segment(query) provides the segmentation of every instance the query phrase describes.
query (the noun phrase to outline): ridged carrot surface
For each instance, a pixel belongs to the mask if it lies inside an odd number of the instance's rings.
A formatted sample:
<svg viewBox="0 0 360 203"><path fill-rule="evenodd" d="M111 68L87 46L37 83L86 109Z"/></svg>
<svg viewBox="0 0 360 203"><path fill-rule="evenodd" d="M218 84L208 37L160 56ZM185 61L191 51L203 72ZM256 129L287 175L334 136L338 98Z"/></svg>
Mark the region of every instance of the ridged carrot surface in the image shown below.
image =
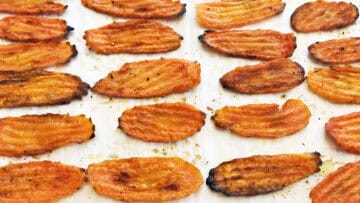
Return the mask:
<svg viewBox="0 0 360 203"><path fill-rule="evenodd" d="M291 17L291 25L295 31L305 33L321 31L329 31L341 28L349 25L355 22L359 15L358 8L354 5L350 3L346 2L339 2L331 1L318 0L306 3L301 6L295 10Z"/></svg>
<svg viewBox="0 0 360 203"><path fill-rule="evenodd" d="M268 193L280 190L287 186L307 177L312 174L320 171L320 166L322 162L320 158L320 154L315 152L316 153L291 154L269 155L258 155L245 158L235 159L234 160L222 163L218 166L210 170L209 175L206 182L210 189L219 192L223 193L228 196L250 196Z"/></svg>
<svg viewBox="0 0 360 203"><path fill-rule="evenodd" d="M67 42L55 43L57 42L40 42L36 43L24 43L5 45L0 45L0 71L23 72L37 69L41 69L66 63L70 61L71 58L77 55L77 51L75 47L71 45Z"/></svg>
<svg viewBox="0 0 360 203"><path fill-rule="evenodd" d="M153 142L174 142L191 136L198 132L205 123L205 114L191 105L184 103L162 103L158 104L141 106L137 106L131 109L126 110L119 119L119 126L127 135L144 141Z"/></svg>
<svg viewBox="0 0 360 203"><path fill-rule="evenodd" d="M175 17L180 16L186 12L186 5L177 0L123 0L81 0L83 5L96 11L118 17L127 18L141 18L145 19L160 18L171 18Z"/></svg>
<svg viewBox="0 0 360 203"><path fill-rule="evenodd" d="M171 28L158 22L142 20L129 20L129 21L118 23L114 23L98 28L86 31L84 36L87 46L92 50L100 54L105 54L128 53L134 54L147 53L159 53L171 51L179 48L181 44L182 36L177 33Z"/></svg>
<svg viewBox="0 0 360 203"><path fill-rule="evenodd" d="M240 93L249 94L253 94L274 93L283 92L291 89L301 84L305 79L305 72L303 68L299 64L288 59L277 59L271 61L265 62L255 65L239 67L225 74L220 80L223 87Z"/></svg>
<svg viewBox="0 0 360 203"><path fill-rule="evenodd" d="M349 63L360 62L360 52L358 51L360 48L360 38L346 38L342 39L335 39L322 42L317 42L309 46L309 51L312 56L316 59L320 61L325 63L338 64L344 64Z"/></svg>
<svg viewBox="0 0 360 203"><path fill-rule="evenodd" d="M83 115L74 116L53 114L45 114L43 115L27 115L19 117L6 117L0 119L0 155L5 156L14 156L35 155L51 151L51 150L73 143L82 143L94 137L94 126L91 121Z"/></svg>
<svg viewBox="0 0 360 203"><path fill-rule="evenodd" d="M199 24L203 27L211 29L224 29L238 27L251 24L257 23L270 18L281 13L285 7L285 3L282 2L282 0L243 0L239 1L233 1L211 2L198 4L196 8L197 12L197 20Z"/></svg>
<svg viewBox="0 0 360 203"><path fill-rule="evenodd" d="M207 30L204 34L199 36L199 40L207 46L216 51L220 53L227 54L233 56L248 58L254 58L262 60L268 60L291 57L296 47L296 37L292 34L286 34L271 30L231 30L217 31Z"/></svg>
<svg viewBox="0 0 360 203"><path fill-rule="evenodd" d="M352 153L360 154L360 112L356 112L354 113L332 118L326 123L326 131L327 135L333 139L340 147Z"/></svg>
<svg viewBox="0 0 360 203"><path fill-rule="evenodd" d="M151 157L149 158L134 158L106 161L99 163L90 165L87 170L87 175L90 183L98 194L118 200L130 202L153 202L173 200L183 198L197 191L203 183L203 179L199 170L191 164L179 158L167 158Z"/></svg>
<svg viewBox="0 0 360 203"><path fill-rule="evenodd" d="M335 103L347 103L360 104L360 72L359 68L354 67L350 66L333 66L329 68L317 68L314 70L309 72L307 78L308 87L311 91L328 100Z"/></svg>
<svg viewBox="0 0 360 203"><path fill-rule="evenodd" d="M21 202L53 202L65 197L73 194L81 188L85 181L84 170L76 167L48 161L42 161L40 162L33 162L14 164L10 164L0 168L0 202L6 202L10 203Z"/></svg>
<svg viewBox="0 0 360 203"><path fill-rule="evenodd" d="M60 14L66 11L67 6L59 3L56 3L52 0L1 0L0 3L0 12L2 12L14 14L35 15L42 14Z"/></svg>
<svg viewBox="0 0 360 203"><path fill-rule="evenodd" d="M9 16L0 20L0 38L1 38L13 41L24 42L54 41L60 41L64 39L67 35L69 31L73 30L73 28L68 26L65 20L49 18L33 16Z"/></svg>
<svg viewBox="0 0 360 203"><path fill-rule="evenodd" d="M279 137L294 134L307 126L311 114L307 106L300 100L290 99L281 108L280 110L278 104L254 104L236 107L225 107L216 111L214 116L212 118L216 126L227 129L240 136L249 137L278 138Z"/></svg>
<svg viewBox="0 0 360 203"><path fill-rule="evenodd" d="M80 78L76 76L68 74L43 71L34 71L32 72L17 73L9 72L0 72L0 108L5 108L25 106L39 106L61 104L66 104L75 99L81 99L82 96L86 95L89 87L86 83L82 82Z"/></svg>
<svg viewBox="0 0 360 203"><path fill-rule="evenodd" d="M358 161L353 163L349 163L345 165L329 175L314 187L311 192L310 195L313 203L345 203L356 203L360 202L360 161Z"/></svg>
<svg viewBox="0 0 360 203"><path fill-rule="evenodd" d="M174 93L180 93L188 91L196 86L200 83L200 64L193 62L180 59L159 59L157 60L148 60L124 64L120 70L112 72L107 76L96 83L92 90L97 93L112 97L129 98L145 98L168 95Z"/></svg>

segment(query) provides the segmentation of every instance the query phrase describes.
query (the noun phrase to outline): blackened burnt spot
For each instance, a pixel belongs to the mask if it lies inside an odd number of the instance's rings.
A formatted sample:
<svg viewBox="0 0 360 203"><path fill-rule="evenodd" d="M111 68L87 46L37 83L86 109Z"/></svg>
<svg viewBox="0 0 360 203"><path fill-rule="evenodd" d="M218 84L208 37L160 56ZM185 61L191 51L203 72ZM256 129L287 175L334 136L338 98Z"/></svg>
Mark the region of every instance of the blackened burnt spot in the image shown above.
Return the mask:
<svg viewBox="0 0 360 203"><path fill-rule="evenodd" d="M181 9L176 15L176 17L182 16L182 15L186 13L186 4L182 4L182 8Z"/></svg>
<svg viewBox="0 0 360 203"><path fill-rule="evenodd" d="M118 182L129 182L130 176L127 172L121 172L116 176L115 181Z"/></svg>
<svg viewBox="0 0 360 203"><path fill-rule="evenodd" d="M163 189L168 190L174 190L175 191L179 189L181 187L177 184L171 184L169 185L168 185L164 187L163 188Z"/></svg>
<svg viewBox="0 0 360 203"><path fill-rule="evenodd" d="M91 137L88 139L92 139L95 138L95 133L92 133ZM93 132L94 130L95 126L94 128L93 126Z"/></svg>
<svg viewBox="0 0 360 203"><path fill-rule="evenodd" d="M148 8L144 7L140 8L135 9L136 12L144 12L148 11Z"/></svg>
<svg viewBox="0 0 360 203"><path fill-rule="evenodd" d="M78 53L77 49L75 45L71 45L72 53L71 58L75 57L79 54Z"/></svg>
<svg viewBox="0 0 360 203"><path fill-rule="evenodd" d="M279 70L283 69L283 67L279 66L272 66L268 68L270 69L268 70L276 70L274 71Z"/></svg>
<svg viewBox="0 0 360 203"><path fill-rule="evenodd" d="M74 28L70 26L67 26L67 30L66 28L67 32L70 32L74 30Z"/></svg>
<svg viewBox="0 0 360 203"><path fill-rule="evenodd" d="M200 35L198 36L198 40L203 43L204 43L204 40L205 34Z"/></svg>

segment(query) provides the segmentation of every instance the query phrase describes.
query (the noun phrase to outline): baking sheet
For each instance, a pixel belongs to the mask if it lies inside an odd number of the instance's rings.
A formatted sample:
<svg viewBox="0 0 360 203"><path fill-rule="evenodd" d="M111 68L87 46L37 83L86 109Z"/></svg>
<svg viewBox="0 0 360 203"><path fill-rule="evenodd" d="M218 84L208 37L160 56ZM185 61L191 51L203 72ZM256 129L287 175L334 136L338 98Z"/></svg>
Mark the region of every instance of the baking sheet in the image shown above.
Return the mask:
<svg viewBox="0 0 360 203"><path fill-rule="evenodd" d="M209 202L260 202L264 203L271 202L310 202L309 193L312 187L327 174L347 162L359 160L359 156L353 155L340 150L334 143L325 136L324 125L330 117L341 115L360 110L359 105L342 105L329 103L308 90L305 82L292 90L284 93L251 96L234 93L223 89L218 81L222 75L238 66L256 64L260 61L230 57L214 53L201 45L197 38L205 30L196 23L195 4L210 0L182 0L187 6L187 13L182 17L175 20L161 20L161 22L171 27L184 36L181 48L175 51L163 54L137 55L120 54L107 56L99 55L88 50L82 37L85 30L94 28L108 24L114 21L124 21L124 19L110 17L93 11L82 6L80 0L59 0L69 6L65 14L60 16L76 29L69 35L69 41L77 47L80 54L68 64L57 68L50 68L50 70L75 74L91 85L105 76L111 71L116 70L124 63L148 59L157 59L161 57L172 58L182 58L190 60L196 60L202 65L201 83L197 88L184 94L177 94L164 97L148 99L110 99L90 92L82 101L75 101L67 105L9 109L0 109L0 117L11 116L18 116L26 114L59 113L64 114L68 113L72 115L81 114L91 117L96 126L96 137L87 143L70 145L40 156L17 158L0 158L0 165L37 160L46 160L57 161L86 168L88 164L109 159L136 157L163 156L169 157L178 156L196 165L201 171L205 180L209 170L224 161L259 154L299 153L317 151L321 153L324 164L321 172L297 183L293 184L278 192L252 197L226 197L218 193L211 192L205 184L201 188L198 192L186 198L174 202ZM276 103L282 105L289 98L302 99L310 108L312 115L309 125L303 130L295 135L273 140L238 137L227 131L217 129L210 120L214 110L218 109L226 105L242 105L254 103ZM207 114L206 123L200 132L189 138L173 144L165 144L147 143L129 138L117 128L117 120L124 110L138 105L184 101L197 107ZM309 58L307 48L313 42L336 38L358 36L360 29L356 22L354 25L332 32L323 32L312 34L296 34L298 47L291 59L301 64L307 72L317 66L322 66ZM249 26L242 27L242 29L274 29L285 33L292 32L289 23L292 12L300 5L308 1L298 0L284 0L287 4L284 12L280 15L264 22ZM59 202L118 202L113 200L97 195L87 183L82 189L70 197L63 199ZM353 0L354 5L360 6L358 2ZM1 40L1 44L10 43ZM0 17L6 16L2 13Z"/></svg>

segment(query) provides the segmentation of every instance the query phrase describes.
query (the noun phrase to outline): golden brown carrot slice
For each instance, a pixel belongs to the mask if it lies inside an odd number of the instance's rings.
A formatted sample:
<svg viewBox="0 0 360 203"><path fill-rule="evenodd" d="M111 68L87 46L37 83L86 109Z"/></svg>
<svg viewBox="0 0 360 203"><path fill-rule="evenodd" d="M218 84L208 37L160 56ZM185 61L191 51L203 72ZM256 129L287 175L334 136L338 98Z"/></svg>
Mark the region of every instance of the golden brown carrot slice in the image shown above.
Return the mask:
<svg viewBox="0 0 360 203"><path fill-rule="evenodd" d="M86 31L84 36L87 46L92 50L100 54L130 53L134 54L145 53L158 53L171 51L179 48L181 44L182 36L177 33L171 28L160 23L152 21L138 20L129 20L129 21L118 23L114 23L95 29Z"/></svg>
<svg viewBox="0 0 360 203"><path fill-rule="evenodd" d="M337 71L342 72L340 71L347 72L360 73L360 68L358 67L357 67L350 65L343 64L341 65L332 65L331 64L330 69L334 71Z"/></svg>
<svg viewBox="0 0 360 203"><path fill-rule="evenodd" d="M118 200L122 201L135 202L139 201L144 202L149 202L173 200L179 199L187 196L197 191L203 183L203 179L199 170L191 164L179 158L164 158L154 157L152 158L136 158L105 161L104 162L90 165L87 170L87 174L90 183L98 194Z"/></svg>
<svg viewBox="0 0 360 203"><path fill-rule="evenodd" d="M182 93L192 89L200 83L200 64L197 63L179 59L161 59L157 60L148 60L124 64L120 70L112 72L106 77L96 83L92 90L97 93L112 97L129 98L145 98L168 95L174 93Z"/></svg>
<svg viewBox="0 0 360 203"><path fill-rule="evenodd" d="M94 137L94 126L91 121L83 115L74 116L53 114L45 114L43 115L29 115L18 117L8 117L0 119L0 155L5 156L14 156L35 155L51 151L51 150L73 143L82 143Z"/></svg>
<svg viewBox="0 0 360 203"><path fill-rule="evenodd" d="M349 66L333 66L329 68L317 68L313 71L309 71L307 78L308 86L311 91L328 100L335 103L349 103L360 104L360 70L357 68Z"/></svg>
<svg viewBox="0 0 360 203"><path fill-rule="evenodd" d="M228 54L234 56L249 58L254 58L262 60L268 60L280 58L286 58L292 56L293 53L296 47L296 37L292 34L285 34L278 32L270 30L225 30L223 31L207 31L202 35L199 36L199 40L206 45L212 49L216 51L224 54Z"/></svg>
<svg viewBox="0 0 360 203"><path fill-rule="evenodd" d="M300 100L290 99L281 108L280 110L278 104L254 104L236 107L225 107L216 111L214 116L212 118L217 127L229 129L234 133L240 136L251 137L274 138L294 134L307 126L311 114L307 106Z"/></svg>
<svg viewBox="0 0 360 203"><path fill-rule="evenodd" d="M327 124L326 122L326 131L327 135L331 137L340 147L352 153L360 154L360 112L356 112L354 113L353 113L337 117L331 118Z"/></svg>
<svg viewBox="0 0 360 203"><path fill-rule="evenodd" d="M197 20L199 24L203 27L211 29L222 29L238 27L251 24L257 23L270 18L281 13L285 7L285 3L282 2L282 0L244 0L240 1L234 1L212 2L198 4L196 8L197 12Z"/></svg>
<svg viewBox="0 0 360 203"><path fill-rule="evenodd" d="M9 107L32 106L39 106L61 104L66 104L75 99L81 99L82 95L86 95L89 87L86 83L82 82L80 78L76 76L68 74L43 71L35 71L31 72L18 73L8 72L4 72L0 73L0 108Z"/></svg>
<svg viewBox="0 0 360 203"><path fill-rule="evenodd" d="M295 31L305 33L321 31L328 31L337 29L342 28L351 24L355 22L359 15L358 8L354 5L350 3L344 2L337 2L318 0L313 2L309 2L304 4L295 10L291 17L291 26Z"/></svg>
<svg viewBox="0 0 360 203"><path fill-rule="evenodd" d="M32 162L16 164L10 164L0 168L0 202L52 202L71 195L81 188L85 181L84 170L80 168L47 161L42 161L40 162Z"/></svg>
<svg viewBox="0 0 360 203"><path fill-rule="evenodd" d="M0 38L14 41L27 42L52 41L60 41L66 37L69 31L73 30L73 28L68 26L64 20L47 18L34 16L10 16L4 18L0 20Z"/></svg>
<svg viewBox="0 0 360 203"><path fill-rule="evenodd" d="M0 12L10 13L15 14L34 15L41 14L60 14L64 12L68 6L57 3L56 3L52 0L1 0L0 3Z"/></svg>
<svg viewBox="0 0 360 203"><path fill-rule="evenodd" d="M171 18L175 17L180 16L186 12L186 5L181 3L177 0L139 0L135 1L131 0L111 0L113 1L105 0L81 0L83 5L96 11L118 17L129 18L141 18L145 19L156 18Z"/></svg>
<svg viewBox="0 0 360 203"><path fill-rule="evenodd" d="M221 164L215 168L211 169L206 183L212 190L223 193L229 196L248 196L273 192L274 191L280 190L289 185L307 177L310 175L319 171L321 163L320 154L316 152L315 153L293 154L284 154L268 156L266 155L260 155L228 161Z"/></svg>
<svg viewBox="0 0 360 203"><path fill-rule="evenodd" d="M191 136L200 130L205 122L205 114L194 107L185 103L164 103L160 104L137 106L131 109L125 111L119 119L119 127L129 136L148 142L175 142Z"/></svg>
<svg viewBox="0 0 360 203"><path fill-rule="evenodd" d="M360 172L359 174L360 168L360 161L353 163L349 163L345 165L329 175L314 187L311 192L310 195L313 203L335 202L338 203L355 203L360 202Z"/></svg>
<svg viewBox="0 0 360 203"><path fill-rule="evenodd" d="M360 48L360 38L348 38L344 39L338 39L330 40L322 42L317 42L309 46L309 51L312 56L316 59L320 61L325 63L342 64L349 63L360 62L360 52L358 51Z"/></svg>
<svg viewBox="0 0 360 203"><path fill-rule="evenodd" d="M304 75L305 71L299 64L288 59L277 59L268 62L264 62L256 65L250 66L239 67L225 74L220 80L223 87L240 93L251 94L276 93L286 91L291 89L301 84L305 79Z"/></svg>
<svg viewBox="0 0 360 203"><path fill-rule="evenodd" d="M211 190L223 193L229 196L248 196L262 194L280 190L287 186L307 177L310 175L319 171L321 163L320 154L316 152L314 153L292 154L285 154L266 156L268 155L260 155L237 159L231 160L233 161L224 162L215 168L211 169L206 182Z"/></svg>
<svg viewBox="0 0 360 203"><path fill-rule="evenodd" d="M0 45L0 72L2 71L21 72L45 68L62 64L69 62L71 58L77 55L76 47L71 45L67 42L56 43L50 42L39 42L37 43L26 43L6 45Z"/></svg>

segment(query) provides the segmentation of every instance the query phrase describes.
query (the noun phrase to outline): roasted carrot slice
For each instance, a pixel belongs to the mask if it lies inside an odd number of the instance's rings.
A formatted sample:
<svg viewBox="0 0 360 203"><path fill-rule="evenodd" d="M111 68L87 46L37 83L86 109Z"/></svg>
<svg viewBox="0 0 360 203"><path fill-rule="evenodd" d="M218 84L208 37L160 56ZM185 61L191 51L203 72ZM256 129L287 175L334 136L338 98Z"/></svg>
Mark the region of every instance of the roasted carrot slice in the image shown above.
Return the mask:
<svg viewBox="0 0 360 203"><path fill-rule="evenodd" d="M204 181L199 170L191 164L179 158L164 158L154 157L152 158L136 158L105 161L104 162L90 165L87 170L87 175L90 183L98 194L118 200L122 201L133 202L140 201L145 202L149 202L173 200L179 199L187 196L197 191Z"/></svg>
<svg viewBox="0 0 360 203"><path fill-rule="evenodd" d="M129 18L141 18L145 19L156 18L171 18L175 17L180 16L186 12L186 5L181 3L177 0L139 0L135 1L131 0L116 0L110 1L88 0L81 0L83 5L96 11L118 17Z"/></svg>
<svg viewBox="0 0 360 203"><path fill-rule="evenodd" d="M305 71L299 64L288 59L277 59L268 62L264 62L256 65L250 66L239 67L225 74L220 80L223 87L240 93L251 94L276 93L286 91L291 89L301 84L305 79L304 75Z"/></svg>
<svg viewBox="0 0 360 203"><path fill-rule="evenodd" d="M249 196L267 193L280 190L287 186L307 177L310 175L319 171L322 162L319 153L315 152L316 153L291 154L269 155L260 155L237 159L230 161L221 163L219 166L210 170L206 183L210 188L211 190L223 193L228 196Z"/></svg>
<svg viewBox="0 0 360 203"><path fill-rule="evenodd" d="M360 154L360 112L357 112L353 113L337 117L331 118L327 124L326 122L326 131L327 135L334 139L337 144L342 148L352 153Z"/></svg>
<svg viewBox="0 0 360 203"><path fill-rule="evenodd" d="M251 24L257 23L263 21L281 13L285 7L285 3L282 2L282 0L244 0L240 1L234 1L212 2L198 4L196 8L197 12L197 20L199 24L203 27L211 29L222 29L238 27Z"/></svg>
<svg viewBox="0 0 360 203"><path fill-rule="evenodd" d="M40 162L32 162L16 164L10 164L0 168L0 202L52 202L71 195L81 188L85 181L84 170L80 168L47 161L42 161Z"/></svg>
<svg viewBox="0 0 360 203"><path fill-rule="evenodd" d="M274 138L294 134L307 126L311 114L307 106L300 100L295 100L291 99L286 102L280 110L278 104L254 104L236 107L225 107L216 111L214 116L212 118L217 127L229 129L234 133L240 136L251 137Z"/></svg>
<svg viewBox="0 0 360 203"><path fill-rule="evenodd" d="M66 42L59 43L47 42L39 42L37 43L28 43L5 45L0 45L0 72L3 71L20 72L32 70L45 68L62 64L69 62L71 58L77 55L77 51L74 45L73 46Z"/></svg>
<svg viewBox="0 0 360 203"><path fill-rule="evenodd" d="M330 69L334 71L337 71L342 72L340 71L347 72L360 73L360 69L359 67L355 67L355 66L343 64L344 65L332 65L331 64Z"/></svg>
<svg viewBox="0 0 360 203"><path fill-rule="evenodd" d="M360 48L360 38L347 38L345 39L340 39L330 40L322 42L317 42L309 46L309 51L312 56L316 59L320 61L325 63L340 64L360 62L360 52L358 51Z"/></svg>
<svg viewBox="0 0 360 203"><path fill-rule="evenodd" d="M268 60L280 58L286 58L292 56L293 53L296 47L296 37L292 34L285 34L278 32L270 30L236 30L214 31L210 30L199 36L199 40L206 45L212 49L218 52L229 55L242 57L249 58L254 58L262 60Z"/></svg>
<svg viewBox="0 0 360 203"><path fill-rule="evenodd" d="M0 12L2 12L14 14L35 15L40 14L60 14L66 11L67 6L62 4L56 3L52 0L1 0L0 3Z"/></svg>
<svg viewBox="0 0 360 203"><path fill-rule="evenodd" d="M317 68L313 71L309 71L307 78L308 86L311 91L328 100L335 103L349 103L360 104L360 69L350 66L333 66L329 68Z"/></svg>
<svg viewBox="0 0 360 203"><path fill-rule="evenodd" d="M137 106L131 109L125 111L119 119L119 127L129 136L148 142L174 142L191 136L200 130L205 122L205 114L194 107L185 103L163 103L153 105Z"/></svg>
<svg viewBox="0 0 360 203"><path fill-rule="evenodd" d="M129 20L129 21L118 23L114 23L95 29L86 31L84 36L87 46L92 50L100 54L130 53L134 54L145 53L158 53L171 51L179 48L181 44L182 36L177 33L171 28L160 23L151 21L139 20Z"/></svg>
<svg viewBox="0 0 360 203"><path fill-rule="evenodd" d="M0 108L9 107L32 106L39 106L61 104L66 104L75 99L81 99L82 96L87 94L87 91L89 87L86 83L83 83L79 77L70 74L41 71L35 71L31 72L18 73L8 72L0 72Z"/></svg>
<svg viewBox="0 0 360 203"><path fill-rule="evenodd" d="M73 30L73 28L68 26L67 25L65 20L55 19L33 16L10 16L4 18L0 20L0 38L14 41L25 42L53 41L60 41L66 37L69 31Z"/></svg>
<svg viewBox="0 0 360 203"><path fill-rule="evenodd" d="M355 22L359 15L358 8L354 5L350 3L344 2L330 2L322 0L315 0L317 1L306 3L301 6L295 10L291 17L291 26L295 31L305 33L321 31L329 31L345 27Z"/></svg>
<svg viewBox="0 0 360 203"><path fill-rule="evenodd" d="M360 202L360 175L359 170L360 172L360 161L353 163L349 163L345 165L329 175L313 188L310 194L313 203L335 202L338 203L355 203Z"/></svg>
<svg viewBox="0 0 360 203"><path fill-rule="evenodd" d="M51 150L73 143L82 143L94 137L94 126L91 121L83 115L75 116L52 114L45 114L43 115L29 115L18 117L8 117L0 119L0 155L5 156L14 156L35 155L51 151Z"/></svg>
<svg viewBox="0 0 360 203"><path fill-rule="evenodd" d="M95 92L112 97L129 98L145 98L168 95L174 93L180 93L185 92L197 86L200 82L200 64L197 63L179 59L160 59L158 60L148 60L124 64L120 70L112 72L106 77L96 83L92 90Z"/></svg>

